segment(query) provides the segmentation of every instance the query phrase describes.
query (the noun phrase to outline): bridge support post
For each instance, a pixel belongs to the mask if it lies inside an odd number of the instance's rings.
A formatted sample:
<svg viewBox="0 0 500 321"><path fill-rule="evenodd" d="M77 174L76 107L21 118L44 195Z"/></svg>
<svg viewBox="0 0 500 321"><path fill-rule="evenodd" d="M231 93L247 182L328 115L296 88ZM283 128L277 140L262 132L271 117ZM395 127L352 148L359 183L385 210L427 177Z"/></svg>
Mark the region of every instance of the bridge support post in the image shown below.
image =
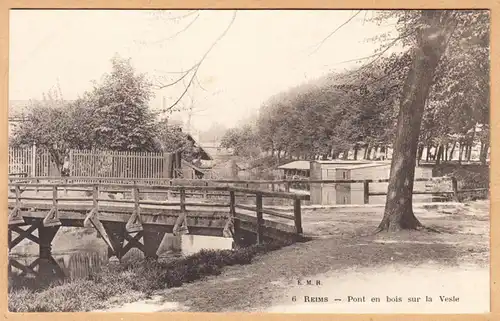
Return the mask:
<svg viewBox="0 0 500 321"><path fill-rule="evenodd" d="M10 247L12 240L12 231L9 227L8 232L8 241L9 253L10 255L11 245ZM10 276L12 273L12 265L10 259L8 261L8 275Z"/></svg>
<svg viewBox="0 0 500 321"><path fill-rule="evenodd" d="M165 240L166 244L165 246L167 251L174 252L172 253L177 253L182 251L182 235L176 235L168 233L166 233L166 237Z"/></svg>
<svg viewBox="0 0 500 321"><path fill-rule="evenodd" d="M108 247L108 258L116 256L118 260L121 260L123 253L123 246L125 238L125 224L121 223L107 222L102 222L105 231L108 236L110 241L113 246L114 250Z"/></svg>
<svg viewBox="0 0 500 321"><path fill-rule="evenodd" d="M157 252L164 237L165 233L163 232L154 231L148 230L147 228L143 231L144 253L145 257L148 258L157 259L158 257Z"/></svg>
<svg viewBox="0 0 500 321"><path fill-rule="evenodd" d="M39 226L38 228L39 246L39 255L40 259L49 259L51 256L51 248L52 242L56 234L59 229L59 226L51 227L47 227Z"/></svg>
<svg viewBox="0 0 500 321"><path fill-rule="evenodd" d="M38 227L39 251L38 271L38 275L42 277L65 277L63 272L55 260L52 256L52 242L59 229L59 226L45 227L41 224Z"/></svg>
<svg viewBox="0 0 500 321"><path fill-rule="evenodd" d="M263 205L262 201L263 201L261 193L257 193L256 198L256 204L257 224L256 228L257 240L257 244L259 244L263 243Z"/></svg>
<svg viewBox="0 0 500 321"><path fill-rule="evenodd" d="M234 222L233 247L234 248L244 248L253 245L257 243L257 235L253 233L244 230L240 228L241 221L235 217Z"/></svg>

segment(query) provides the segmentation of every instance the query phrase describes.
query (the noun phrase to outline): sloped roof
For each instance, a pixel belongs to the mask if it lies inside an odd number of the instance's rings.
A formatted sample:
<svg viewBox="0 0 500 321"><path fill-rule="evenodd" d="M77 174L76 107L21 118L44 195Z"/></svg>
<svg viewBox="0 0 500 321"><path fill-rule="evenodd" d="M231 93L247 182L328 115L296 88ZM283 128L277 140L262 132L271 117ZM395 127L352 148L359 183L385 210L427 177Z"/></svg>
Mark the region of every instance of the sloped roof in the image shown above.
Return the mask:
<svg viewBox="0 0 500 321"><path fill-rule="evenodd" d="M197 147L200 149L202 158L200 159L209 160L213 160L213 157L201 146L200 145L192 136L191 134L187 133L186 132L188 140L192 141L195 145Z"/></svg>
<svg viewBox="0 0 500 321"><path fill-rule="evenodd" d="M314 161L317 163L323 164L334 165L329 168L342 169L346 169L348 170L365 168L372 167L385 166L389 166L391 165L390 161L381 161L359 160L329 160L327 161Z"/></svg>
<svg viewBox="0 0 500 321"><path fill-rule="evenodd" d="M345 169L352 170L365 168L374 167L389 166L390 168L391 164L388 162L375 162L371 163L355 165L342 166L336 167L339 169Z"/></svg>
<svg viewBox="0 0 500 321"><path fill-rule="evenodd" d="M205 170L202 169L198 167L193 164L186 161L187 160L182 159L181 161L183 165L187 166L193 169L199 173L204 174L205 174Z"/></svg>
<svg viewBox="0 0 500 321"><path fill-rule="evenodd" d="M17 116L19 116L26 112L27 108L32 104L32 100L9 100L9 108L8 112L10 117Z"/></svg>
<svg viewBox="0 0 500 321"><path fill-rule="evenodd" d="M292 161L292 162L282 165L277 168L281 169L291 169L306 170L310 170L310 161Z"/></svg>

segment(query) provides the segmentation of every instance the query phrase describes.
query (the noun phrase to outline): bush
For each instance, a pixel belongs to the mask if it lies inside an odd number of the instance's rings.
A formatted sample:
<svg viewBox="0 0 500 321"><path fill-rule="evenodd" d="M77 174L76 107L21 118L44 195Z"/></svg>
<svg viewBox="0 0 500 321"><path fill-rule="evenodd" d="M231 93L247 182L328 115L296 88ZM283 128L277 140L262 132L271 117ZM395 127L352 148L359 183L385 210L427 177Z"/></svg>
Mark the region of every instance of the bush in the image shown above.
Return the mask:
<svg viewBox="0 0 500 321"><path fill-rule="evenodd" d="M201 279L206 276L221 274L223 266L242 265L249 264L256 255L278 249L291 243L267 243L234 250L202 250L195 254L169 262L159 262L154 260L137 257L123 264L102 267L101 271L91 274L87 279L55 283L43 289L34 290L27 285L35 284L14 276L9 281L9 312L59 312L88 311L106 308L106 301L115 296L130 293L136 293L135 297L131 294L127 296L127 300L132 301L139 298L137 293L150 298L154 291L165 288L172 288Z"/></svg>
<svg viewBox="0 0 500 321"><path fill-rule="evenodd" d="M490 174L490 170L489 166L485 165L465 165L444 163L436 166L433 169L433 176L444 176L446 175L455 177L457 180L459 189L468 189L485 187L489 187Z"/></svg>

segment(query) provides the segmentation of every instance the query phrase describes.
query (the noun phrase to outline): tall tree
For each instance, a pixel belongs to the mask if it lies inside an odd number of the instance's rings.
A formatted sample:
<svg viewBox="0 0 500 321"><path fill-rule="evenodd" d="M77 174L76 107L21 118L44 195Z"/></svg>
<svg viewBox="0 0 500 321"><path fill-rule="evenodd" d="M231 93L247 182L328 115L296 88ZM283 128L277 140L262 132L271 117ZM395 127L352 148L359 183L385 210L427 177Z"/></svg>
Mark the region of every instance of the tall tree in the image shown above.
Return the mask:
<svg viewBox="0 0 500 321"><path fill-rule="evenodd" d="M60 104L54 104L54 100L49 100L44 102L35 102L28 112L27 120L21 124L14 133L11 143L11 147L29 147L34 144L38 147L48 150L59 172L61 173L66 155L71 147L72 143L69 139L79 126L73 117L71 111Z"/></svg>
<svg viewBox="0 0 500 321"><path fill-rule="evenodd" d="M149 108L149 101L152 96L151 85L144 74L137 74L131 64L129 59L123 59L115 56L112 60L112 71L103 77L103 81L95 86L93 90L86 95L86 99L93 110L93 136L95 140L95 147L115 150L146 151L155 150L155 117Z"/></svg>
<svg viewBox="0 0 500 321"><path fill-rule="evenodd" d="M415 42L412 51L413 61L403 86L400 103L400 107L393 152L387 197L383 218L378 229L392 231L403 229L418 229L423 227L413 213L412 200L417 151L422 119L426 102L436 77L442 76L436 73L441 59L445 52L456 30L462 31L459 36L463 41L463 31L471 28L471 23L482 17L480 12L445 10L423 10L421 11L407 11L395 13L400 17L398 22L405 34L413 34L412 38Z"/></svg>
<svg viewBox="0 0 500 321"><path fill-rule="evenodd" d="M169 152L173 145L184 143L182 132L171 130L167 133L164 127L157 123L154 115L149 109L148 104L151 96L150 85L145 75L136 74L129 61L116 56L112 61L112 72L105 75L102 82L95 84L94 88L75 101L65 101L53 93L46 94L43 101L35 101L28 111L27 120L18 127L13 134L12 146L24 146L34 144L49 151L57 168L61 170L70 149L97 149L137 151L148 151L159 150L166 145ZM163 139L162 144L158 144L158 139Z"/></svg>

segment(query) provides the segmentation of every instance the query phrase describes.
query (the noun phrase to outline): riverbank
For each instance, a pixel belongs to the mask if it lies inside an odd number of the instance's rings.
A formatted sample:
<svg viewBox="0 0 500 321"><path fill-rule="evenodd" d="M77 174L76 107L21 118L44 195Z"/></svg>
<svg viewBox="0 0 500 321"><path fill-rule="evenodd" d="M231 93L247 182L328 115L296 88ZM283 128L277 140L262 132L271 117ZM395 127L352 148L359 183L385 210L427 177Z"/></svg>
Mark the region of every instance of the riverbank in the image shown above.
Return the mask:
<svg viewBox="0 0 500 321"><path fill-rule="evenodd" d="M9 306L17 304L22 311L24 302L31 302L38 296L48 302L60 302L59 306L69 309L70 304L58 300L74 301L73 311L172 311L226 312L237 311L306 312L322 311L341 312L391 312L395 307L384 305L377 305L327 304L307 304L291 301L294 296L303 300L303 296L327 296L332 300L337 296L411 295L424 297L427 293L448 295L454 293L462 298L462 304L451 305L456 311L472 308L474 312L488 308L489 300L489 201L478 201L452 208L436 209L419 209L416 214L423 224L438 229L441 233L426 232L372 233L381 217L374 209L363 211L336 212L319 210L304 213L304 219L315 239L305 243L298 243L278 249L258 251L250 250L233 264L226 264L224 256L214 254L196 262L183 259L179 260L178 267L189 265L194 266L184 277L196 271L202 278L192 279L180 286L171 287L164 281L166 270L173 271L172 266L167 267L153 263L131 265L102 272L106 281L95 279L78 281L52 287L37 294L15 291L10 293ZM320 280L321 286L305 288L297 282L307 280ZM427 305L425 311L434 312L443 310L443 306L435 302L433 306ZM459 280L474 280L476 292L470 291L470 287ZM404 311L413 307L402 304L395 308ZM224 262L220 266L213 262ZM148 280L157 280L150 284ZM102 289L112 289L107 292Z"/></svg>
<svg viewBox="0 0 500 321"><path fill-rule="evenodd" d="M366 212L332 213L324 210L305 213L306 220L317 225L316 234L318 239L305 243L292 245L256 258L251 265L226 268L221 275L175 289L162 291L158 293L164 299L157 304L170 302L181 303L177 308L169 307L165 311L216 312L233 312L237 311L256 312L260 311L279 312L336 312L340 313L381 312L448 312L452 309L465 313L482 312L489 309L489 201L477 201L453 208L418 210L417 215L423 224L438 229L441 233L426 232L372 233L381 218L381 213ZM346 296L379 296L385 299L385 295L424 296L433 294L435 301L433 305L419 306L397 305L345 304ZM343 302L317 303L291 302L294 295L303 301L304 296L328 296L331 301L340 296ZM439 294L445 295L454 294L462 298L462 302L446 306L437 302ZM298 286L298 280L320 280L322 285L318 287Z"/></svg>
<svg viewBox="0 0 500 321"><path fill-rule="evenodd" d="M87 279L55 282L44 288L35 289L41 285L30 283L30 279L14 276L9 278L9 312L61 312L90 311L108 308L113 305L127 303L149 298L157 291L162 289L179 287L185 284L194 282L210 275L220 275L223 267L250 264L253 258L257 255L269 252L287 245L275 243L272 244L265 244L232 250L204 250L189 256L168 261L159 261L140 258L119 264L110 264L104 267L101 271L91 274Z"/></svg>

